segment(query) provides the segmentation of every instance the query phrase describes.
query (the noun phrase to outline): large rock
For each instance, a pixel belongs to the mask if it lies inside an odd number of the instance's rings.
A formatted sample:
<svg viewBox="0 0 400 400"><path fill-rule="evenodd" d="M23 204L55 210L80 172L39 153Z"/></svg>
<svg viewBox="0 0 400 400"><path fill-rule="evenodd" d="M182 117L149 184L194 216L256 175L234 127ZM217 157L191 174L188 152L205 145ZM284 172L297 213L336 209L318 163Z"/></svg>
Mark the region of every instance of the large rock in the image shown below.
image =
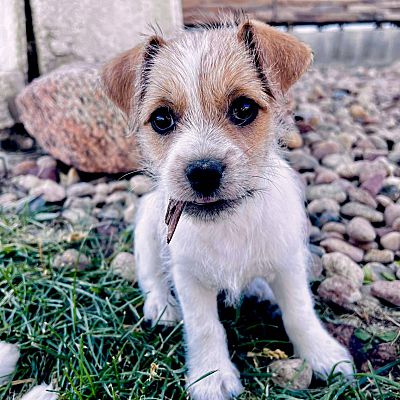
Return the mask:
<svg viewBox="0 0 400 400"><path fill-rule="evenodd" d="M182 26L181 0L119 0L114 6L107 0L30 0L34 25L39 65L41 73L46 73L62 65L76 61L101 62L116 54L132 47L140 41L142 33L152 33L149 24L157 24L167 36L176 28Z"/></svg>
<svg viewBox="0 0 400 400"><path fill-rule="evenodd" d="M371 286L371 293L377 297L393 304L400 307L400 281L394 281L390 282L386 281L376 281Z"/></svg>
<svg viewBox="0 0 400 400"><path fill-rule="evenodd" d="M64 67L34 81L21 92L17 98L17 103L20 113L20 118L31 135L35 137L41 147L66 164L72 165L81 171L114 173L131 171L138 168L138 156L134 137L128 134L127 124L122 113L108 100L99 85L97 68L87 65L75 65Z"/></svg>
<svg viewBox="0 0 400 400"><path fill-rule="evenodd" d="M22 89L25 83L28 68L27 59L27 50L25 24L24 0L6 0L1 2L0 9L0 105L0 129L12 126L14 121L9 111L8 102L11 99Z"/></svg>

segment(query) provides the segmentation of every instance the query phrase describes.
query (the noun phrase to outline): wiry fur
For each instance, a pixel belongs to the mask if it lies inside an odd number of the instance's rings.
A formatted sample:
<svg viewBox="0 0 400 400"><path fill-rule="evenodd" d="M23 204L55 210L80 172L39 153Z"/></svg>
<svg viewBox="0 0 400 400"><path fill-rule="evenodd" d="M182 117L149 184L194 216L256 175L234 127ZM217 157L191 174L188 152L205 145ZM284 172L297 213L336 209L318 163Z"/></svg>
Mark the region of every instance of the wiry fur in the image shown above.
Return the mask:
<svg viewBox="0 0 400 400"><path fill-rule="evenodd" d="M143 198L138 215L135 237L136 268L140 285L146 296L144 314L148 320L171 323L183 317L186 336L189 391L195 400L221 400L239 394L242 390L238 372L229 357L224 330L218 318L216 295L222 291L228 292L228 301L236 302L244 291L259 294L261 298L275 298L282 311L285 327L298 355L306 359L315 371L327 375L337 362L352 360L347 350L329 336L315 314L307 281L308 250L306 244L306 216L303 208L302 191L292 170L280 156L277 147L276 128L285 93L307 68L312 59L310 49L295 39L258 22L235 20L192 32L181 32L175 37L162 42L152 57L146 57L146 68L137 65L137 75L145 73L145 81L131 74L122 78L134 80L136 90L129 93L133 106L128 116L149 170L157 182L157 189ZM163 222L169 198L196 203L197 195L191 188L184 171L189 163L202 158L218 159L226 166L220 188L212 199L227 202L232 206L214 213L198 207L200 212L184 212L170 245L166 244L166 227ZM226 116L230 103L238 96L250 96L260 107L258 117L246 127L235 127ZM174 131L163 137L154 132L149 122L150 114L161 105L172 108L178 120ZM351 364L342 362L336 369L351 374ZM105 86L116 86L111 73L104 81ZM210 371L216 371L196 384L191 384ZM171 294L171 285L175 289L177 300Z"/></svg>

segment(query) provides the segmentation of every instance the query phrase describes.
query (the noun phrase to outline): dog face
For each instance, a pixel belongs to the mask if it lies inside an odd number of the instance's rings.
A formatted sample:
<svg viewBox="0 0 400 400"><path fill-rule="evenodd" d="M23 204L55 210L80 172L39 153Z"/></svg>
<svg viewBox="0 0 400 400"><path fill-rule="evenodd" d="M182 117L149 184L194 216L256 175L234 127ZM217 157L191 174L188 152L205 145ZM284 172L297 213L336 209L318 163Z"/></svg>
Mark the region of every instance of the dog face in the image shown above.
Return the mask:
<svg viewBox="0 0 400 400"><path fill-rule="evenodd" d="M292 37L257 21L247 21L235 24L222 24L220 27L184 32L167 41L157 37L151 38L147 43L129 51L108 64L103 71L102 78L107 94L128 116L132 128L136 133L140 148L150 172L159 178L159 183L170 198L186 202L185 212L194 217L207 220L214 219L260 190L266 190L268 155L274 142L274 121L284 93L305 71L312 59L309 48Z"/></svg>

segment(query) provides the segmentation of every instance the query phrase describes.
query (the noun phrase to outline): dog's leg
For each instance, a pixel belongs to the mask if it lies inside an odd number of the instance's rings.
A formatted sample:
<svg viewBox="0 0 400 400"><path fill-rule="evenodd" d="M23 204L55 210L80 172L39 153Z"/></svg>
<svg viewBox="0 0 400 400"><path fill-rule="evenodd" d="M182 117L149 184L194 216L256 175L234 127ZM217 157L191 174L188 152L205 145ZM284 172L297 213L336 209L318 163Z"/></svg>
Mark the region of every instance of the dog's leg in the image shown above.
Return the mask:
<svg viewBox="0 0 400 400"><path fill-rule="evenodd" d="M310 290L307 282L306 265L306 258L302 251L292 257L286 258L287 265L281 265L277 268L276 274L270 284L283 315L283 320L286 331L294 347L297 354L302 358L308 361L313 370L325 376L329 374L336 365L335 372L342 372L347 376L351 375L353 371L351 362L352 358L346 348L341 345L329 335L318 318L314 309Z"/></svg>
<svg viewBox="0 0 400 400"><path fill-rule="evenodd" d="M205 287L185 270L174 267L174 281L182 311L186 336L187 354L188 376L187 384L192 400L222 400L229 399L240 394L243 390L237 369L230 360L226 340L225 331L219 319L217 307L217 292Z"/></svg>
<svg viewBox="0 0 400 400"><path fill-rule="evenodd" d="M154 207L150 199L141 205L141 212L137 221L135 232L135 247L136 273L139 284L145 296L144 311L144 315L145 319L151 321L153 325L157 322L161 324L168 325L173 324L180 320L180 311L175 299L171 293L171 289L164 272L162 266L160 242L157 233L157 222L154 217Z"/></svg>

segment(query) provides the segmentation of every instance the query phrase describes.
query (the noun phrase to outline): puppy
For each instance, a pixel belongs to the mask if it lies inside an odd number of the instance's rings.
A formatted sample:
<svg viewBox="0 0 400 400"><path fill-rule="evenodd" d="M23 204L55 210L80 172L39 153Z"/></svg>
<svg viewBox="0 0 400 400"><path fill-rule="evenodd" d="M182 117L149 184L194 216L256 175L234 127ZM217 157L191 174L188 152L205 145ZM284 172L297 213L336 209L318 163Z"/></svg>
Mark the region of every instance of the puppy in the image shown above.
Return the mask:
<svg viewBox="0 0 400 400"><path fill-rule="evenodd" d="M239 395L242 391L239 373L230 359L224 329L218 318L217 293L224 291L231 302L237 301L244 292L257 293L263 298L274 296L282 312L284 325L298 355L306 360L317 373L328 375L333 367L347 375L352 373L351 357L346 349L327 333L316 315L307 281L308 252L306 242L306 218L300 186L292 169L279 155L276 128L286 93L307 69L312 60L311 49L293 37L258 21L243 19L191 31L180 32L167 40L157 35L115 59L102 70L102 82L108 96L126 115L148 169L157 181L155 190L143 198L139 209L135 235L136 268L140 286L145 296L144 317L153 322L172 323L183 318L187 350L188 390L194 400L220 400ZM166 244L167 230L164 218L170 199L184 203L184 210L170 244Z"/></svg>

